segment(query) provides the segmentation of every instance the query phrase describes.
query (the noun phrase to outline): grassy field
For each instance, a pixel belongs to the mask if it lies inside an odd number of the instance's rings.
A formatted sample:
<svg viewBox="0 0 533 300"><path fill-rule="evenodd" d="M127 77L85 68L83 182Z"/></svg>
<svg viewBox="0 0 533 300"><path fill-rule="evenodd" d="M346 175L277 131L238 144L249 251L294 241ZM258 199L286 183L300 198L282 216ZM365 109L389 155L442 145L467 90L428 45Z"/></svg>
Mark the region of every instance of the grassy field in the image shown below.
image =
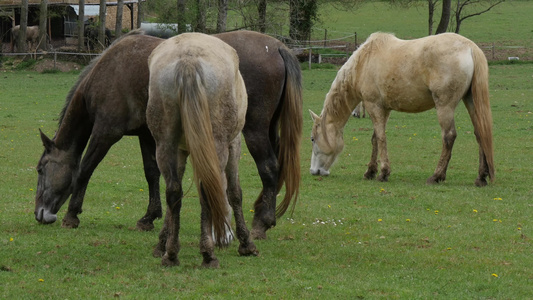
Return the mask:
<svg viewBox="0 0 533 300"><path fill-rule="evenodd" d="M474 183L477 174L478 152L472 126L465 108L461 103L456 110L457 137L446 183L427 187L425 180L433 173L441 150L440 131L434 110L418 114L392 113L387 130L392 172L389 183L367 181L362 178L370 157L372 126L369 118L349 120L344 132L346 147L329 177L313 177L308 172L311 149L309 108L318 113L337 69L304 70L304 138L301 151L303 176L300 196L294 215L281 218L266 240L256 242L260 257L238 257L237 244L216 252L221 264L218 270L202 269L198 247L199 229L199 207L195 187L186 192L182 213L180 267L162 268L159 260L150 255L163 221L157 221L153 232L138 232L134 224L145 212L148 195L137 138L128 136L115 145L93 175L86 195L80 228L72 230L62 229L59 222L46 226L37 224L33 215L37 175L35 167L43 150L37 129L53 136L65 96L77 77L77 73L42 74L28 71L0 71L0 295L2 299L147 298L262 298L287 299L316 298L375 299L530 299L533 294L533 215L532 159L533 149L533 64L490 65L490 89L494 123L496 181L485 188L475 188ZM247 223L251 224L253 203L261 188L255 164L244 146L239 164ZM193 174L188 169L183 189L189 189ZM365 22L372 22L369 15L361 15ZM64 206L58 216L61 220L66 210Z"/></svg>
<svg viewBox="0 0 533 300"><path fill-rule="evenodd" d="M65 230L57 223L47 226L38 225L32 217L36 183L35 166L42 151L38 128L53 136L64 96L76 78L76 74L41 74L23 71L2 73L0 84L2 99L0 106L0 210L1 217L0 243L0 298L109 298L116 296L131 298L152 298L155 292L159 298L225 298L232 297L313 298L339 296L350 298L500 298L525 299L533 293L532 229L533 193L531 186L533 137L532 108L529 97L532 91L533 64L491 66L491 90L496 150L497 180L485 188L474 188L477 166L477 147L466 111L462 105L456 110L458 135L446 183L427 187L424 180L432 174L440 151L440 132L434 111L414 115L393 113L388 126L389 148L393 171L389 183L362 180L370 152L371 123L369 119L351 119L345 130L346 149L328 177L309 176L310 142L306 139L302 145L302 167L304 171L301 195L294 216L280 219L277 227L269 232L269 239L256 243L262 254L258 257L238 257L236 245L216 252L222 264L219 270L199 269L201 258L198 253L199 213L195 188L187 193L183 211L181 267L165 269L151 254L162 221L157 222L154 232L137 232L133 226L146 207L147 190L136 138L129 136L118 143L95 172L87 192L80 229ZM320 112L324 95L336 71L318 69L304 72L305 108ZM249 211L261 187L254 163L244 148L241 157L241 178L245 199L245 211ZM311 118L305 118L305 135L309 134ZM186 190L192 175L187 172ZM245 216L251 223L252 212Z"/></svg>

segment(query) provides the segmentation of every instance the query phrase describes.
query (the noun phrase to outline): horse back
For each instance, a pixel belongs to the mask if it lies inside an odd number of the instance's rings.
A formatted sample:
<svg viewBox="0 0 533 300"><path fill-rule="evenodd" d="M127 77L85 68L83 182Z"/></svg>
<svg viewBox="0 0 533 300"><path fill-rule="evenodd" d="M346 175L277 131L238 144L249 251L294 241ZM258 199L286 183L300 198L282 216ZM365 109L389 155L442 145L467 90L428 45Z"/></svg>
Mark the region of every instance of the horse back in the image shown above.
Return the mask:
<svg viewBox="0 0 533 300"><path fill-rule="evenodd" d="M136 130L146 127L145 111L148 99L148 89L149 73L147 60L150 54L163 40L158 38L144 35L125 36L109 48L89 66L90 70L80 82L76 90L82 95L90 117L95 124L104 127L108 130L112 127L114 131L120 131L124 134L134 134Z"/></svg>
<svg viewBox="0 0 533 300"><path fill-rule="evenodd" d="M253 131L257 128L270 128L271 122L277 122L278 116L276 112L280 103L285 81L285 64L278 50L285 46L278 40L266 35L250 31L236 31L214 35L235 49L239 57L239 68L245 83L248 96L248 109L246 117L245 130L249 130Z"/></svg>

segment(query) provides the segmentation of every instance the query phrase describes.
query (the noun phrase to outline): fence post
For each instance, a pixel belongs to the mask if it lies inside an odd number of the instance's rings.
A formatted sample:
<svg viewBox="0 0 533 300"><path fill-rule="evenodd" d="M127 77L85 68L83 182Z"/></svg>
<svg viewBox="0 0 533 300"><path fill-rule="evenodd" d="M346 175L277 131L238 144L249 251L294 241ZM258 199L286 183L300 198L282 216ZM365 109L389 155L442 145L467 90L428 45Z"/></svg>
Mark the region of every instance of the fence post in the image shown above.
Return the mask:
<svg viewBox="0 0 533 300"><path fill-rule="evenodd" d="M492 46L492 60L495 60L495 45L493 41Z"/></svg>
<svg viewBox="0 0 533 300"><path fill-rule="evenodd" d="M57 55L57 51L54 51L54 71L56 68Z"/></svg>
<svg viewBox="0 0 533 300"><path fill-rule="evenodd" d="M327 29L325 29L324 42L324 47L328 46L327 45Z"/></svg>
<svg viewBox="0 0 533 300"><path fill-rule="evenodd" d="M312 56L312 47L309 47L309 61L308 66L309 70L311 70Z"/></svg>
<svg viewBox="0 0 533 300"><path fill-rule="evenodd" d="M355 49L359 48L357 46L357 32L354 32L354 38L355 42L354 47Z"/></svg>

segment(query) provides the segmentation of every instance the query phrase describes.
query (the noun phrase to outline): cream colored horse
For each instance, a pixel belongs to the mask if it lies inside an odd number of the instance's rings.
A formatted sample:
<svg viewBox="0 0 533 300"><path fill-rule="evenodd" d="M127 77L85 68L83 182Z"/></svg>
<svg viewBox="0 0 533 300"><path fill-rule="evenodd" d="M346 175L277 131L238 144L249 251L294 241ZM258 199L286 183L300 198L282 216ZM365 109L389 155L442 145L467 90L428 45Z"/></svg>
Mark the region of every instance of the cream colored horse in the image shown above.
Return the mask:
<svg viewBox="0 0 533 300"><path fill-rule="evenodd" d="M390 34L382 33L374 33L367 40L349 59L339 71L326 97L321 115L310 112L314 123L312 130L313 151L310 172L314 175L328 175L331 167L344 147L343 130L354 108L362 101L373 122L372 150L371 159L364 177L369 180L375 178L378 170L377 156L380 151L381 170L377 180L387 182L391 170L387 150L385 129L391 110L414 113L436 108L438 120L441 127L443 144L441 156L434 173L427 181L428 184L444 181L454 142L457 135L454 122L454 110L462 98L473 124L476 138L479 144L479 171L475 183L478 187L487 185L486 177L494 178L492 127L492 115L489 101L488 80L488 65L483 52L471 41L457 34L448 33L412 40L401 40Z"/></svg>
<svg viewBox="0 0 533 300"><path fill-rule="evenodd" d="M201 204L201 231L200 250L203 257L203 267L218 267L219 263L214 253L214 244L223 245L227 243L228 223L228 198L235 214L237 233L240 243L239 254L244 255L256 255L257 251L249 236L242 213L242 194L238 177L238 164L240 153L240 133L244 125L247 103L247 95L244 82L239 71L239 60L235 50L217 38L202 34L188 33L166 40L154 49L149 59L149 98L147 106L147 124L156 142L156 160L166 183L167 214L164 227L159 235L166 236L166 251L162 259L162 265L179 265L178 253L180 248L179 237L181 203L183 195L181 184L187 157L190 155Z"/></svg>

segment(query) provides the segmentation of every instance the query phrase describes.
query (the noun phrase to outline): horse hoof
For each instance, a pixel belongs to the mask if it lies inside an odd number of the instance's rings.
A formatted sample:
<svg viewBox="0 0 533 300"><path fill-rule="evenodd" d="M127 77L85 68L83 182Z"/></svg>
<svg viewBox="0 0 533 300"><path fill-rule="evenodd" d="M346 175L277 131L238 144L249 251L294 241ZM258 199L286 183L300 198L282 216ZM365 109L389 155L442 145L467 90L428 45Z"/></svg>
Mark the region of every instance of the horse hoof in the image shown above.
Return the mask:
<svg viewBox="0 0 533 300"><path fill-rule="evenodd" d="M388 176L384 176L380 175L379 177L378 175L377 181L384 182L388 182Z"/></svg>
<svg viewBox="0 0 533 300"><path fill-rule="evenodd" d="M241 246L243 245L239 246L239 250L238 251L240 256L258 256L259 254L259 252L253 242L250 242L247 247Z"/></svg>
<svg viewBox="0 0 533 300"><path fill-rule="evenodd" d="M70 218L66 216L63 220L62 223L62 227L65 228L76 228L78 227L80 222L78 218L76 217L74 218L70 217Z"/></svg>
<svg viewBox="0 0 533 300"><path fill-rule="evenodd" d="M145 221L142 219L136 223L136 226L137 230L142 231L150 231L154 229L154 227L153 223L149 221Z"/></svg>
<svg viewBox="0 0 533 300"><path fill-rule="evenodd" d="M484 187L488 185L487 181L485 180L487 179L481 178L477 178L475 182L475 185L478 187Z"/></svg>
<svg viewBox="0 0 533 300"><path fill-rule="evenodd" d="M202 267L207 268L218 268L220 267L218 259L213 259L209 261L208 262L204 260L202 263Z"/></svg>
<svg viewBox="0 0 533 300"><path fill-rule="evenodd" d="M152 253L153 257L158 258L162 258L165 253L165 251L156 246L153 251Z"/></svg>
<svg viewBox="0 0 533 300"><path fill-rule="evenodd" d="M368 170L367 170L364 175L364 179L369 180L373 180L376 176L376 172L375 172Z"/></svg>
<svg viewBox="0 0 533 300"><path fill-rule="evenodd" d="M256 229L252 229L251 234L250 233L252 239L257 240L263 240L267 239L266 231L262 229L254 228Z"/></svg>
<svg viewBox="0 0 533 300"><path fill-rule="evenodd" d="M174 259L170 259L168 255L165 254L162 258L162 260L161 262L162 266L170 267L175 266L179 266L180 264L180 262L178 258L177 257Z"/></svg>

